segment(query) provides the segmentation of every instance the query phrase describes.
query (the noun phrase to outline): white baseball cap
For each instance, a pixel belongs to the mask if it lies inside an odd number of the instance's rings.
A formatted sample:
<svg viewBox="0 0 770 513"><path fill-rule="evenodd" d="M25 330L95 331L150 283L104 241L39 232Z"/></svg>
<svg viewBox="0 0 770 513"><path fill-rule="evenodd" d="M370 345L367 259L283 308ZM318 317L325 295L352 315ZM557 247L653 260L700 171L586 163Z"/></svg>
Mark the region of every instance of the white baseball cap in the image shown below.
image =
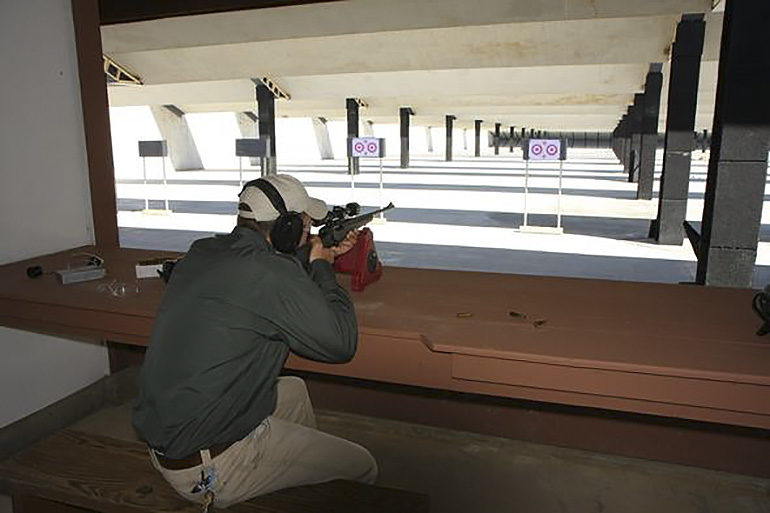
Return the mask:
<svg viewBox="0 0 770 513"><path fill-rule="evenodd" d="M306 212L313 220L322 220L326 215L329 209L324 201L309 196L303 184L293 176L285 174L276 174L260 178L267 181L277 190L284 202L287 211ZM257 187L247 185L239 196L238 216L259 221L271 221L277 219L281 213L272 205L270 199ZM243 209L240 204L244 204L249 210Z"/></svg>

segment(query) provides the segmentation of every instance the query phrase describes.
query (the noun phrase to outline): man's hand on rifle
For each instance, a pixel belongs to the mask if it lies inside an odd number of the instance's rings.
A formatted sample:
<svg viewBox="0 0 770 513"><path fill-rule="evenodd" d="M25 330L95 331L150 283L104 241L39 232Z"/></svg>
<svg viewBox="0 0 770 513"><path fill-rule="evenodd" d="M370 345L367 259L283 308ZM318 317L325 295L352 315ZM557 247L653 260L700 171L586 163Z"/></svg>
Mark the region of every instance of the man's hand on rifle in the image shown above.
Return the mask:
<svg viewBox="0 0 770 513"><path fill-rule="evenodd" d="M331 263L334 263L334 259L338 256L348 252L356 243L358 235L358 231L355 230L348 233L346 237L339 245L327 248L323 246L321 238L317 236L313 236L311 241L312 245L309 257L309 261L312 262L317 259L324 259Z"/></svg>

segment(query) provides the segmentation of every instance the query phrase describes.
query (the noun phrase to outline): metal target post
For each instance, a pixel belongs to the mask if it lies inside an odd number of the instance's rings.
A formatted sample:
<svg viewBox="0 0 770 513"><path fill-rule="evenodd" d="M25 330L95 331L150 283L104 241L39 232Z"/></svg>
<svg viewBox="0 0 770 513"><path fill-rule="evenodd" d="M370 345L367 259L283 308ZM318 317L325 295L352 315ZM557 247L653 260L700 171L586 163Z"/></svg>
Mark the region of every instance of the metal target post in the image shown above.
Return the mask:
<svg viewBox="0 0 770 513"><path fill-rule="evenodd" d="M380 155L379 162L379 176L380 180L379 199L379 203L380 209L384 208L383 195L384 190L383 173L383 160ZM384 212L380 212L380 219L384 220Z"/></svg>
<svg viewBox="0 0 770 513"><path fill-rule="evenodd" d="M243 157L238 156L239 164L239 188L243 188L243 179L242 160Z"/></svg>
<svg viewBox="0 0 770 513"><path fill-rule="evenodd" d="M379 198L380 208L383 208L384 198L384 188L383 159L385 156L385 139L381 138L367 137L359 138L349 138L350 158L379 158L379 172L380 176L379 191ZM380 213L379 217L377 221L382 222L386 221L384 213ZM351 185L353 185L353 176L351 173Z"/></svg>
<svg viewBox="0 0 770 513"><path fill-rule="evenodd" d="M532 233L563 234L562 222L563 168L563 162L566 157L566 144L564 141L555 139L524 139L522 143L523 157L525 161L524 209L524 221L520 228L520 231ZM527 203L528 195L529 160L548 161L559 160L559 172L557 202L557 227L537 226L528 226L528 207Z"/></svg>
<svg viewBox="0 0 770 513"><path fill-rule="evenodd" d="M164 198L165 210L170 211L169 205L168 194L168 189L166 173L165 156L161 158L162 162L163 184Z"/></svg>
<svg viewBox="0 0 770 513"><path fill-rule="evenodd" d="M268 137L266 138L244 138L235 140L235 154L239 161L239 186L243 188L243 171L242 167L243 157L256 158L260 158L262 165L261 177L266 176L265 171L267 168L266 163L271 154L270 149L270 141Z"/></svg>
<svg viewBox="0 0 770 513"><path fill-rule="evenodd" d="M142 156L143 174L143 188L145 195L145 211L149 209L149 195L147 185L146 157L147 156Z"/></svg>
<svg viewBox="0 0 770 513"><path fill-rule="evenodd" d="M146 158L151 157L160 157L162 161L163 185L163 190L165 209L166 213L170 212L168 194L168 189L165 160L168 155L167 141L163 140L158 140L154 141L138 141L138 147L139 155L142 159L143 167L143 183L145 191L145 212L149 212L149 201L148 184L146 164Z"/></svg>
<svg viewBox="0 0 770 513"><path fill-rule="evenodd" d="M524 204L523 221L523 225L525 228L528 224L528 210L527 206L528 188L529 161L529 159L525 159L525 171L524 194Z"/></svg>
<svg viewBox="0 0 770 513"><path fill-rule="evenodd" d="M563 173L563 162L561 159L559 162L559 178L558 185L557 208L557 228L561 228L562 212L562 195Z"/></svg>

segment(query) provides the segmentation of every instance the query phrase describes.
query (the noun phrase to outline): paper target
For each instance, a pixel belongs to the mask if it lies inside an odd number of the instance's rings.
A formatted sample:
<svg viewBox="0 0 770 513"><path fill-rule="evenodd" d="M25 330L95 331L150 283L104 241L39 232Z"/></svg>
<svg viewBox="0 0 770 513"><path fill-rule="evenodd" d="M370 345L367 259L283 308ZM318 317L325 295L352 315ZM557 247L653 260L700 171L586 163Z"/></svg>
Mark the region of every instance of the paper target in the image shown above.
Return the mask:
<svg viewBox="0 0 770 513"><path fill-rule="evenodd" d="M350 157L369 158L383 158L385 155L385 140L380 138L364 137L366 138L350 138Z"/></svg>
<svg viewBox="0 0 770 513"><path fill-rule="evenodd" d="M557 139L529 139L528 155L530 160L560 160L561 152L561 141Z"/></svg>

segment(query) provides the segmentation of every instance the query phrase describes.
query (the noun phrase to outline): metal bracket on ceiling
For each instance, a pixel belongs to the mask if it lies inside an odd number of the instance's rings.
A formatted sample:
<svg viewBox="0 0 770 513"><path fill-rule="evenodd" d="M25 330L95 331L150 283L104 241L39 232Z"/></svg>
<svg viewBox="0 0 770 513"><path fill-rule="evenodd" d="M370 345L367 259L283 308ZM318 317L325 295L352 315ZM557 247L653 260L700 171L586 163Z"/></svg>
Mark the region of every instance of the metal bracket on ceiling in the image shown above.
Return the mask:
<svg viewBox="0 0 770 513"><path fill-rule="evenodd" d="M103 55L103 67L106 78L107 84L116 84L143 85L141 78L137 75L135 75L106 55Z"/></svg>
<svg viewBox="0 0 770 513"><path fill-rule="evenodd" d="M170 112L179 118L183 118L185 114L185 112L176 106L172 104L167 104L163 105L163 107Z"/></svg>
<svg viewBox="0 0 770 513"><path fill-rule="evenodd" d="M276 99L291 100L291 96L286 92L279 87L274 81L267 77L263 77L265 76L256 79L252 79L252 82L256 85L263 85L269 89L273 94Z"/></svg>
<svg viewBox="0 0 770 513"><path fill-rule="evenodd" d="M399 108L404 109L406 109L411 117L415 115L415 111L413 107L409 106L404 106Z"/></svg>
<svg viewBox="0 0 770 513"><path fill-rule="evenodd" d="M359 107L359 108L368 109L369 107L369 105L363 100L359 98L353 98Z"/></svg>

